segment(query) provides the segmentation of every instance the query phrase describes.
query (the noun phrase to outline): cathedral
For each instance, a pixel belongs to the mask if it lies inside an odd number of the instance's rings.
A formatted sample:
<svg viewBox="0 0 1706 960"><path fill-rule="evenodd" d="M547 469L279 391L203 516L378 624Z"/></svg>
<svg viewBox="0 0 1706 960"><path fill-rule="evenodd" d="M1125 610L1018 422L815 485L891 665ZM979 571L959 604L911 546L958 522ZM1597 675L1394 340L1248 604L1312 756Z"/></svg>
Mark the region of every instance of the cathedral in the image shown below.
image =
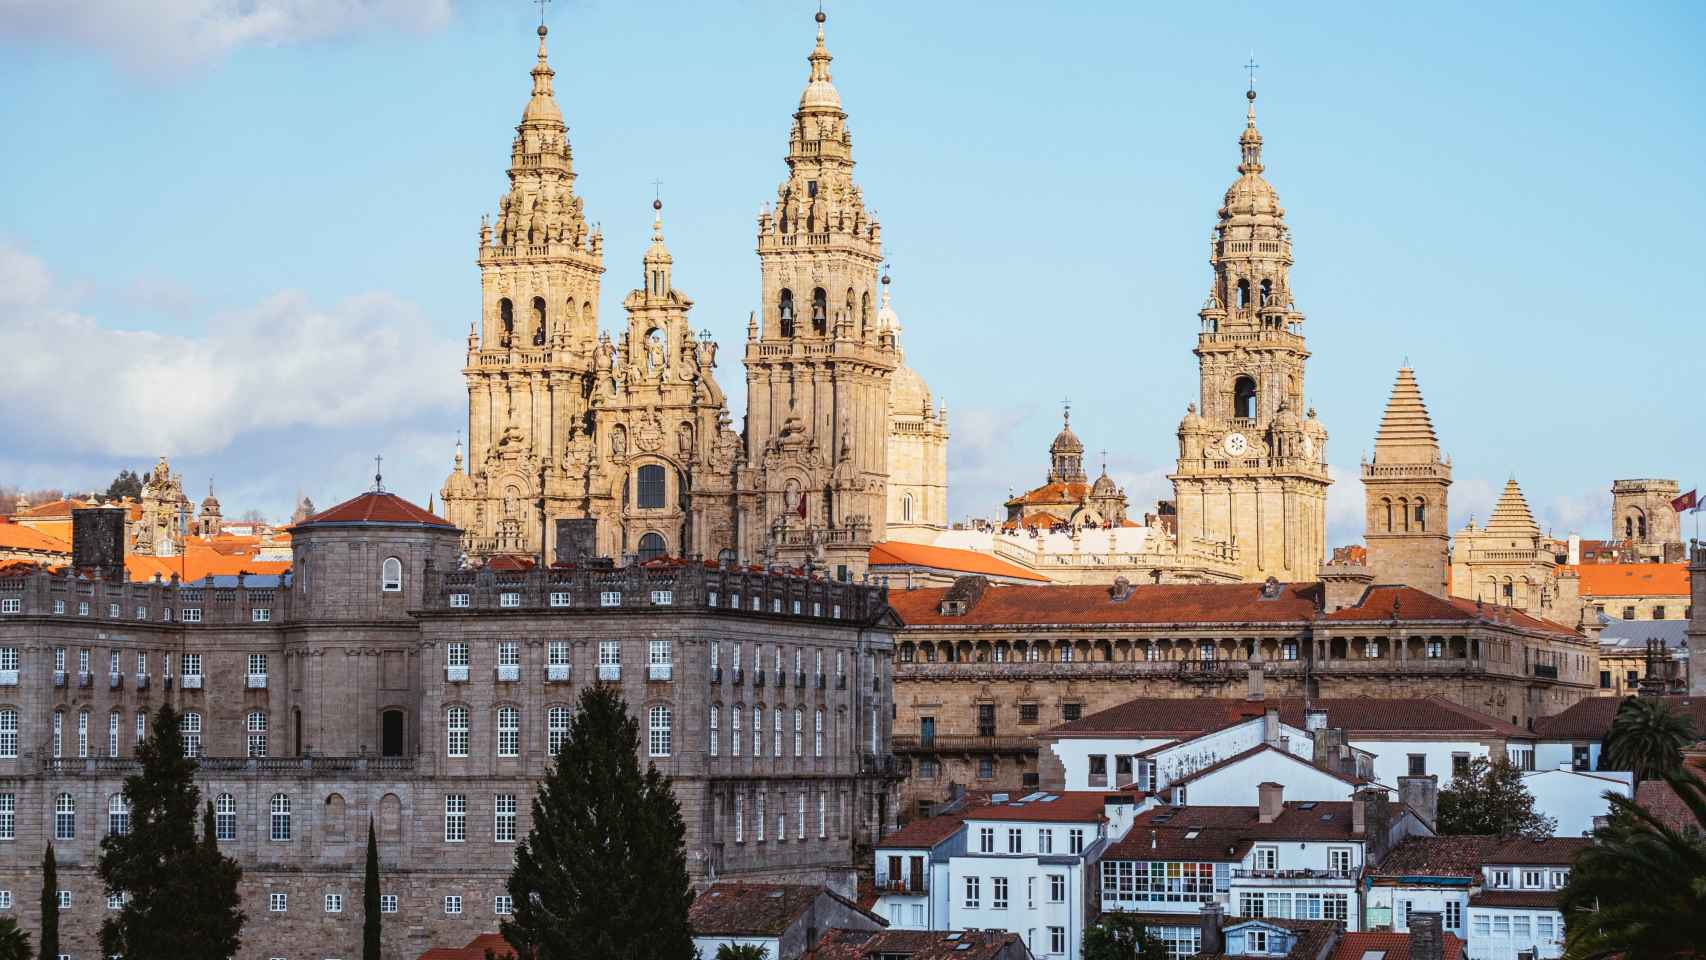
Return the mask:
<svg viewBox="0 0 1706 960"><path fill-rule="evenodd" d="M641 284L624 299L627 327L614 338L600 331L598 307L604 252L602 236L588 225L578 196L566 126L553 93L543 25L530 96L512 143L508 191L499 201L496 222L482 219L478 260L483 291L481 320L470 329L465 369L469 406L467 459L460 448L442 494L447 519L464 530L464 551L473 556L622 557L699 556L728 562L806 564L844 579L864 573L870 547L896 530L915 534L946 526L947 412L902 360L899 322L882 275L881 230L853 177L853 138L835 85L820 12L808 79L788 133L787 176L757 220L761 307L749 316L745 357L749 402L743 430L737 433L716 375L718 349L707 331L696 336L687 317L693 301L671 285L671 260L656 202L653 241L642 257Z"/></svg>

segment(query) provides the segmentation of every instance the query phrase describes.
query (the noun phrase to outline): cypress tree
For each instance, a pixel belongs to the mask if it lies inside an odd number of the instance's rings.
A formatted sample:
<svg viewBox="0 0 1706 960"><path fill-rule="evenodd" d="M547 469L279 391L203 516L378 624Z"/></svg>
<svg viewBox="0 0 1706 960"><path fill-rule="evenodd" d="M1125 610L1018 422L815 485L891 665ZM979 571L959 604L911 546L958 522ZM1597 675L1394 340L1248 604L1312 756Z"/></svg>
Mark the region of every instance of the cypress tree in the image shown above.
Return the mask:
<svg viewBox="0 0 1706 960"><path fill-rule="evenodd" d="M641 773L639 726L616 689L600 685L583 691L567 737L532 802L532 828L518 847L508 888L513 904L513 918L500 923L501 934L519 955L542 960L692 960L696 953L687 917L692 898L683 845L685 827L668 779L651 764Z"/></svg>
<svg viewBox="0 0 1706 960"><path fill-rule="evenodd" d="M111 833L102 840L98 872L109 894L123 894L124 906L101 924L102 954L124 956L133 960L225 960L236 952L244 916L237 908L240 867L218 850L212 804L206 805L200 842L195 829L201 794L193 781L196 761L185 756L177 712L168 703L157 712L149 738L136 748L142 771L126 780L122 795L130 808L130 829L124 834Z"/></svg>
<svg viewBox="0 0 1706 960"><path fill-rule="evenodd" d="M43 861L43 877L41 897L41 923L39 953L40 960L57 960L60 952L59 943L59 907L56 862L54 849L50 841L46 848Z"/></svg>
<svg viewBox="0 0 1706 960"><path fill-rule="evenodd" d="M374 823L370 816L363 903L364 909L363 960L381 960L381 936L380 885L378 855Z"/></svg>

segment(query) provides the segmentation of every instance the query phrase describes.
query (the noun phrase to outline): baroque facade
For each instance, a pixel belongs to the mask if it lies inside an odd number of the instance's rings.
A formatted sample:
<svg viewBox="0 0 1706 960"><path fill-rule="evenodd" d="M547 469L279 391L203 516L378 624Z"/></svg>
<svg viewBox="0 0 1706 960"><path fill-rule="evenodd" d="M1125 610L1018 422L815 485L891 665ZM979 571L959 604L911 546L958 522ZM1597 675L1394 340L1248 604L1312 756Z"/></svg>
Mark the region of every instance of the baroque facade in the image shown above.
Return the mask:
<svg viewBox="0 0 1706 960"><path fill-rule="evenodd" d="M881 587L680 562L508 572L458 570L460 530L391 494L367 493L294 526L292 575L122 583L40 571L0 579L0 707L0 883L25 929L35 929L42 847L52 840L70 903L60 916L64 953L94 957L107 900L94 870L100 838L122 821L121 787L155 710L169 702L184 715L184 734L200 759L196 783L215 807L219 845L243 865L244 959L345 956L358 940L366 822L376 823L386 896L398 898L387 924L385 960L411 960L430 946L463 942L500 922L515 840L528 832L531 799L586 685L617 684L641 724L642 758L672 778L684 820L691 876L841 880L896 815L889 738L893 620Z"/></svg>
<svg viewBox="0 0 1706 960"><path fill-rule="evenodd" d="M863 572L871 545L884 539L891 517L904 529L946 525L946 419L917 375L901 365L897 321L885 293L878 303L881 232L853 177L852 135L832 81L821 13L808 78L790 129L786 179L757 221L762 307L749 318L745 356L749 405L743 433L736 433L715 375L716 344L687 324L691 301L670 285L671 258L658 229L644 259L643 284L625 300L629 327L614 340L599 332L597 307L604 252L601 235L586 224L541 28L532 92L512 146L510 180L494 225L482 221L479 258L483 292L483 318L469 336L465 375L469 393L468 463L458 459L442 493L448 517L466 531L464 550L472 555L711 557L733 561L808 564L846 578Z"/></svg>

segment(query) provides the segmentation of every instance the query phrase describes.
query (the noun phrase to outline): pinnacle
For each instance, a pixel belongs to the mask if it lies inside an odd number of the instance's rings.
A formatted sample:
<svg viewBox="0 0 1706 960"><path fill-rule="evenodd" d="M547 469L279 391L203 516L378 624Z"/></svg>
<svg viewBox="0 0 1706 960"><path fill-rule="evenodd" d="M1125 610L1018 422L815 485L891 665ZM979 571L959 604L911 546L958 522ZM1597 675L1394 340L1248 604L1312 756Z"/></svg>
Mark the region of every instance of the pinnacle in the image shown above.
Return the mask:
<svg viewBox="0 0 1706 960"><path fill-rule="evenodd" d="M1375 442L1375 461L1381 463L1433 463L1439 460L1438 440L1412 370L1407 366L1399 369Z"/></svg>
<svg viewBox="0 0 1706 960"><path fill-rule="evenodd" d="M1540 529L1531 512L1522 492L1514 477L1509 479L1484 528L1489 533L1536 537L1540 536Z"/></svg>

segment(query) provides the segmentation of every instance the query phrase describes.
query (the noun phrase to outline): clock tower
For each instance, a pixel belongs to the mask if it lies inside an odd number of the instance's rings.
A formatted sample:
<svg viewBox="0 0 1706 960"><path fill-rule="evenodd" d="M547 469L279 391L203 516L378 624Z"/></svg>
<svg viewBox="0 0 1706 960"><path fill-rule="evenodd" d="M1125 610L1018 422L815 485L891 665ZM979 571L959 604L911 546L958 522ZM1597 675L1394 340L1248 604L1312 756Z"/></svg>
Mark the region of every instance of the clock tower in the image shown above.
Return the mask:
<svg viewBox="0 0 1706 960"><path fill-rule="evenodd" d="M1180 537L1228 544L1243 575L1250 579L1313 580L1325 552L1325 505L1329 478L1325 458L1326 430L1305 403L1304 378L1308 355L1303 334L1304 318L1295 305L1289 283L1292 241L1275 191L1264 178L1252 89L1248 94L1247 126L1240 137L1239 177L1227 191L1211 238L1210 261L1214 274L1211 291L1199 315L1201 325L1195 353L1199 361L1200 403L1191 405L1179 428L1180 456L1174 482Z"/></svg>

